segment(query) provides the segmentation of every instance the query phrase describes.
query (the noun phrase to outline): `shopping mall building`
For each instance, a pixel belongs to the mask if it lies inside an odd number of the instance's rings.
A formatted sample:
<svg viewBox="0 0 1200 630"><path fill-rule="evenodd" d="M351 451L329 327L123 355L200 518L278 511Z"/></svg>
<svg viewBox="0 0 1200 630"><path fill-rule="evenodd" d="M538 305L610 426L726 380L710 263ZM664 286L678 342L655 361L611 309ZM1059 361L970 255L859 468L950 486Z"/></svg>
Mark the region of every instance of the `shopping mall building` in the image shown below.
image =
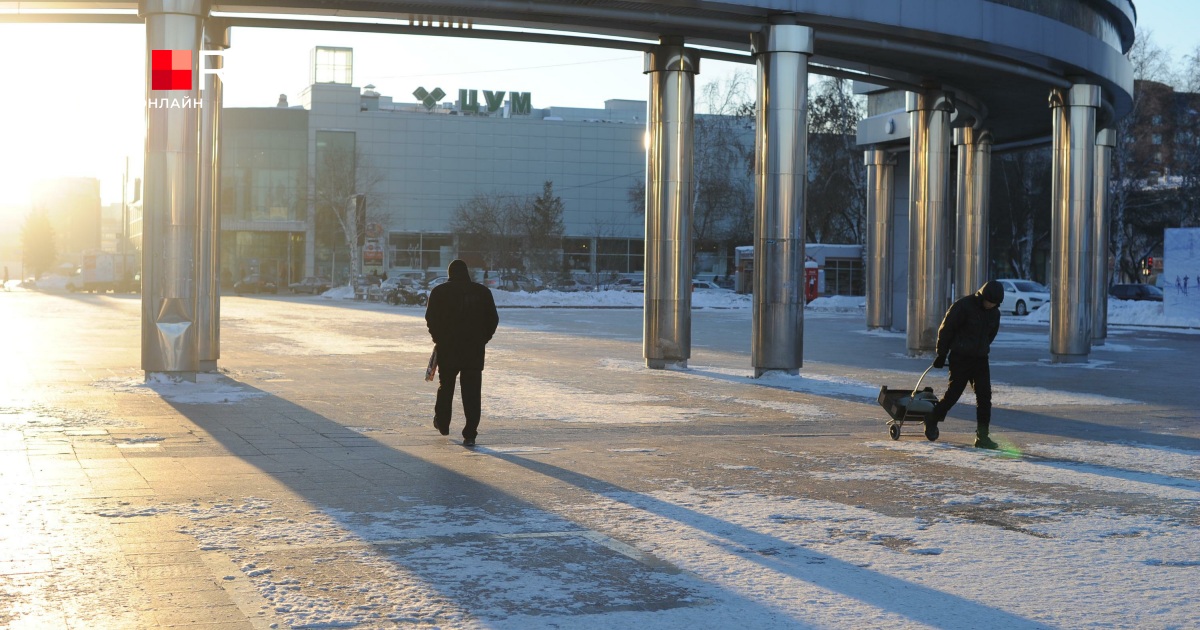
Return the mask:
<svg viewBox="0 0 1200 630"><path fill-rule="evenodd" d="M259 108L227 108L222 111L221 172L221 267L224 284L254 272L285 283L310 274L345 279L349 276L348 249L336 224L318 219L312 190L328 150L356 158L359 184L367 196L369 231L364 247L364 270L442 272L454 257L473 258L472 252L460 251L450 228L457 207L476 195L525 197L540 194L547 180L564 203L564 268L578 272L642 273L644 219L631 202L631 192L645 177L645 101L608 100L603 109L531 108L533 93L495 89L520 86L413 86L423 101L402 102L352 83L352 49L320 48L313 51L312 84L302 92L299 104ZM702 273L726 273L725 262L714 256Z"/></svg>

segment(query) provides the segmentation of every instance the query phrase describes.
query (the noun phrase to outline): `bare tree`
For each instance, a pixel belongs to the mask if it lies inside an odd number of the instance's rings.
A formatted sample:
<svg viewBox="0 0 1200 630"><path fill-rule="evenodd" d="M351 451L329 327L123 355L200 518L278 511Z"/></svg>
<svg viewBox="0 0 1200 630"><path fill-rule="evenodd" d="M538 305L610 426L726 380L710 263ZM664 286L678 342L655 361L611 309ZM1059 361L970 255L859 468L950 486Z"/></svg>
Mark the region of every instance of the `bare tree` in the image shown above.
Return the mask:
<svg viewBox="0 0 1200 630"><path fill-rule="evenodd" d="M1182 208L1180 226L1200 226L1200 46L1196 46L1192 53L1184 58L1181 84L1185 92L1176 112L1176 132L1174 140L1174 162L1177 174L1180 178L1179 195Z"/></svg>
<svg viewBox="0 0 1200 630"><path fill-rule="evenodd" d="M1153 144L1147 133L1147 122L1155 116L1153 92L1161 82L1170 80L1169 60L1165 51L1153 42L1152 32L1138 29L1133 46L1127 55L1133 67L1135 82L1131 113L1115 124L1116 142L1112 155L1112 166L1110 183L1111 205L1111 253L1117 262L1111 281L1119 282L1123 276L1129 278L1137 278L1137 262L1152 245L1149 237L1134 229L1129 220L1136 210L1143 212L1157 200L1144 194L1150 174L1154 167L1154 153L1146 149Z"/></svg>
<svg viewBox="0 0 1200 630"><path fill-rule="evenodd" d="M520 241L520 218L523 199L494 192L476 194L458 206L451 221L451 230L457 238L461 252L472 252L478 256L487 269L496 271L503 275L514 273L523 268Z"/></svg>
<svg viewBox="0 0 1200 630"><path fill-rule="evenodd" d="M1050 236L1051 175L1050 152L1048 148L1038 148L997 155L992 164L992 193L989 232L993 248L993 258L1004 257L1010 274L1017 278L1035 279L1033 254Z"/></svg>
<svg viewBox="0 0 1200 630"><path fill-rule="evenodd" d="M326 238L331 244L339 242L347 248L351 264L351 279L362 270L362 249L371 225L386 227L388 215L379 209L382 200L376 192L383 175L371 166L358 149L324 148L321 153L316 169L312 192L318 238ZM355 195L362 195L363 204L354 203Z"/></svg>
<svg viewBox="0 0 1200 630"><path fill-rule="evenodd" d="M748 178L754 166L749 159L753 152L754 130L750 92L751 82L748 73L737 71L724 82L707 83L702 89L702 106L708 113L697 116L695 124L693 195L693 233L697 241L716 241L721 239L739 212L752 211L752 198L748 209L738 194L741 189L740 182Z"/></svg>
<svg viewBox="0 0 1200 630"><path fill-rule="evenodd" d="M807 237L814 242L838 242L863 244L866 236L866 170L862 160L862 152L856 143L857 122L866 116L861 97L854 95L849 80L831 77L821 80L814 88L809 107L809 161L807 203L806 207Z"/></svg>
<svg viewBox="0 0 1200 630"><path fill-rule="evenodd" d="M562 199L553 194L553 183L547 180L540 195L515 196L496 192L476 194L456 208L450 226L458 241L461 252L477 255L483 264L506 275L522 271L544 274L557 274L562 265L562 239L564 231Z"/></svg>

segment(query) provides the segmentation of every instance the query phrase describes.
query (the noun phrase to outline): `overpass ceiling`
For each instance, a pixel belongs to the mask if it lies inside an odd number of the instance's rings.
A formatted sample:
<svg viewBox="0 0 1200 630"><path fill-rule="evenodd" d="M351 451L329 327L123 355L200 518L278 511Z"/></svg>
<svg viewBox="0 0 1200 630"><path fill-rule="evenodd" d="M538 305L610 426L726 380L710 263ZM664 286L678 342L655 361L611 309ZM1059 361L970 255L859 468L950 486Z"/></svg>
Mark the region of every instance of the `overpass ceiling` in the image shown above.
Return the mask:
<svg viewBox="0 0 1200 630"><path fill-rule="evenodd" d="M1012 0L443 0L439 2L398 0L217 0L210 5L214 13L234 18L234 25L255 25L250 14L265 14L277 18L358 20L385 19L418 24L453 19L469 20L476 37L485 37L484 29L533 29L591 36L618 37L654 42L661 36L682 36L689 44L728 50L723 59L749 53L750 35L772 20L788 15L816 32L813 62L888 79L894 84L940 85L984 103L998 143L1048 135L1051 120L1046 103L1050 88L1067 84L1067 77L1078 77L1100 84L1118 116L1129 108L1133 72L1120 50L1128 46L1134 12L1130 0L1061 0L1055 3ZM138 2L0 2L2 11L71 10L97 13L114 10L136 11ZM467 36L457 28L409 26L403 33ZM1042 15L1019 7L1035 7Z"/></svg>

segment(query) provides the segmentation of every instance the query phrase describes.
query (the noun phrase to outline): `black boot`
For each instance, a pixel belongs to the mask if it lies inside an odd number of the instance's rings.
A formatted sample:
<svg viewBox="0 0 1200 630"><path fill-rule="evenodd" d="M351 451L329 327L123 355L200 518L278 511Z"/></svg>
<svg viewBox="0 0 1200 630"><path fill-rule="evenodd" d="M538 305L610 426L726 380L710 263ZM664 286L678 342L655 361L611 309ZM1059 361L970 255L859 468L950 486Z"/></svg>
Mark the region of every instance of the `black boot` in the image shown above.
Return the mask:
<svg viewBox="0 0 1200 630"><path fill-rule="evenodd" d="M998 444L989 438L989 429L990 421L979 420L977 423L976 439L973 445L977 448L993 450L998 449Z"/></svg>
<svg viewBox="0 0 1200 630"><path fill-rule="evenodd" d="M940 414L935 406L934 410L924 418L924 434L928 441L936 441L940 435L938 423L944 419L944 413Z"/></svg>

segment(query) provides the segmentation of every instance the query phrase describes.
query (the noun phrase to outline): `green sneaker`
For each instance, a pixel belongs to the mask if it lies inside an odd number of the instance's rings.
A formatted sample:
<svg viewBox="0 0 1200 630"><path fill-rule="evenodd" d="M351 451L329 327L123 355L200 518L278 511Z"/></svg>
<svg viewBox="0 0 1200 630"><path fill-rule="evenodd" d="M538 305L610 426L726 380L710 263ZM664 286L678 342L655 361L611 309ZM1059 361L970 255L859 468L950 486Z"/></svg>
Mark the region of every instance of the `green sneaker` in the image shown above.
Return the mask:
<svg viewBox="0 0 1200 630"><path fill-rule="evenodd" d="M991 450L995 450L999 448L998 444L992 440L988 436L984 435L985 436L977 436L973 447Z"/></svg>

